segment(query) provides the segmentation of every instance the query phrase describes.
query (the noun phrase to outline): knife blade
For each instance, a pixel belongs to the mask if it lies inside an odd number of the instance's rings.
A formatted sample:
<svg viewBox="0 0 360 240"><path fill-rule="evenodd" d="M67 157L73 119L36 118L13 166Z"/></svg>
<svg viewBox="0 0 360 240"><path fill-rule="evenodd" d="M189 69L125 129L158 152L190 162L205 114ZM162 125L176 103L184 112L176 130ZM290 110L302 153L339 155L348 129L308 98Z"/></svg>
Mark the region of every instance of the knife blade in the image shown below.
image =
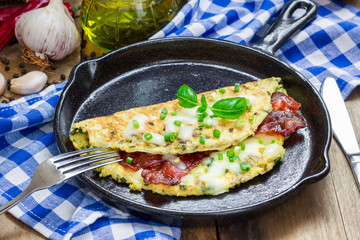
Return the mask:
<svg viewBox="0 0 360 240"><path fill-rule="evenodd" d="M351 120L349 115L344 101L337 84L335 78L326 78L322 84L320 92L325 102L330 115L332 128L334 136L337 141L342 149L348 160L351 167L359 189L360 191L360 158L359 154L360 150L353 127Z"/></svg>

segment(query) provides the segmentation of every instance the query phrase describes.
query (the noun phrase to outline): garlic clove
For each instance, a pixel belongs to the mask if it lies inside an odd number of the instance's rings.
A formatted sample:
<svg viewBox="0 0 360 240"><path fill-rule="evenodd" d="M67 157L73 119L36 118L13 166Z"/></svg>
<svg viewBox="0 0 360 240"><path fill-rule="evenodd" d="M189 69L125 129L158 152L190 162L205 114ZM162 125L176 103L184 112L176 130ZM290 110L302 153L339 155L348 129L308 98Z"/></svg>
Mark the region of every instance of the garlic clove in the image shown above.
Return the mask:
<svg viewBox="0 0 360 240"><path fill-rule="evenodd" d="M44 87L46 85L47 81L48 78L46 74L40 71L32 71L20 77L13 79L10 82L10 91L16 94L25 95L27 95L40 92Z"/></svg>
<svg viewBox="0 0 360 240"><path fill-rule="evenodd" d="M5 92L6 88L6 82L4 77L3 74L0 73L0 95L1 95Z"/></svg>

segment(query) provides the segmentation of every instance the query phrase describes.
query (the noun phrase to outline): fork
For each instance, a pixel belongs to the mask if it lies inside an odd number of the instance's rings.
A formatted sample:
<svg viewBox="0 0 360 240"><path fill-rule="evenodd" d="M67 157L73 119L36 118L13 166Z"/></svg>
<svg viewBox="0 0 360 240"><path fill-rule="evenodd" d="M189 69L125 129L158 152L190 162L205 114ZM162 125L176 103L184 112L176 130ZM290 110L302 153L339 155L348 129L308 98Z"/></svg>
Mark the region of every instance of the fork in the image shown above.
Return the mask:
<svg viewBox="0 0 360 240"><path fill-rule="evenodd" d="M47 188L60 183L74 176L89 170L115 162L120 161L119 156L115 151L97 152L96 151L109 149L109 147L100 147L98 148L93 148L70 152L55 156L43 162L36 168L31 181L27 188L15 198L0 207L0 214L7 211L21 201L31 193L41 189ZM83 155L81 154L91 153L87 155Z"/></svg>

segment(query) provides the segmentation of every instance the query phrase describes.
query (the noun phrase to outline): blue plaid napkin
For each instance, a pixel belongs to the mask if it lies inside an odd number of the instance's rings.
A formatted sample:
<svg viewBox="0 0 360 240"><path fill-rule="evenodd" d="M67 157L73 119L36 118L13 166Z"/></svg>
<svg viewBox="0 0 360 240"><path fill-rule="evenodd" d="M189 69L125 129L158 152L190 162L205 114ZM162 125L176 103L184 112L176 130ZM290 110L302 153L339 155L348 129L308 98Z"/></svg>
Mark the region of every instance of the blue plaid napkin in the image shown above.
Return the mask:
<svg viewBox="0 0 360 240"><path fill-rule="evenodd" d="M358 9L335 0L315 0L319 7L318 15L313 22L285 43L274 55L288 63L308 79L319 89L322 81L327 77L332 77L336 79L343 96L347 98L353 89L360 84L360 13ZM260 39L278 16L285 4L291 1L274 0L270 1L259 1L253 0L249 1L225 0L201 0L199 1L190 1L175 18L174 20L151 38L158 38L170 36L188 36L216 38L243 44L254 42Z"/></svg>
<svg viewBox="0 0 360 240"><path fill-rule="evenodd" d="M180 239L180 226L170 226L144 220L137 218L108 205L99 198L76 177L61 184L33 193L10 211L10 213L45 236L52 239ZM320 0L318 17L314 21L284 44L274 55L291 65L305 76L317 87L327 77L335 77L346 99L354 87L360 83L360 49L360 12L355 8L336 1ZM33 172L40 162L59 153L55 142L52 125L54 109L65 83L52 85L40 93L24 97L8 104L0 103L0 204L4 204L24 190L29 183ZM252 0L248 1L228 0L201 0L188 2L170 24L152 38L172 36L198 36L222 39L244 44L258 40L278 15L288 1L274 0Z"/></svg>

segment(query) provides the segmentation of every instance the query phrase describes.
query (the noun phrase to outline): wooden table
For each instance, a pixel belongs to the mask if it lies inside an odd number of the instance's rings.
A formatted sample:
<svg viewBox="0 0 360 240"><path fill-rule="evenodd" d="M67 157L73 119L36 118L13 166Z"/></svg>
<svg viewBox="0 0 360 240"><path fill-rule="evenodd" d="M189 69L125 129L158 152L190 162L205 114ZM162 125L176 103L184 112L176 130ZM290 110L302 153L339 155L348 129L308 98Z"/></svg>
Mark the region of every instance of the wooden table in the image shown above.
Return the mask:
<svg viewBox="0 0 360 240"><path fill-rule="evenodd" d="M334 140L331 145L330 152L331 170L329 174L321 181L303 188L294 196L281 205L262 213L247 218L243 220L232 221L228 220L206 222L206 224L200 223L182 227L181 240L192 240L196 239L203 240L252 239L329 239L360 239L359 222L360 224L360 193L357 187L348 163L340 148ZM18 220L8 213L6 213L0 216L0 239L5 239L9 240L22 239L32 240L45 239L42 235ZM360 90L356 89L346 102L357 136L360 143L360 121L355 121L360 119ZM360 8L360 1L352 0L346 0L346 2ZM63 69L67 69L67 64L61 61L59 65ZM92 48L88 46L85 52L89 54ZM98 55L100 53L95 50Z"/></svg>

